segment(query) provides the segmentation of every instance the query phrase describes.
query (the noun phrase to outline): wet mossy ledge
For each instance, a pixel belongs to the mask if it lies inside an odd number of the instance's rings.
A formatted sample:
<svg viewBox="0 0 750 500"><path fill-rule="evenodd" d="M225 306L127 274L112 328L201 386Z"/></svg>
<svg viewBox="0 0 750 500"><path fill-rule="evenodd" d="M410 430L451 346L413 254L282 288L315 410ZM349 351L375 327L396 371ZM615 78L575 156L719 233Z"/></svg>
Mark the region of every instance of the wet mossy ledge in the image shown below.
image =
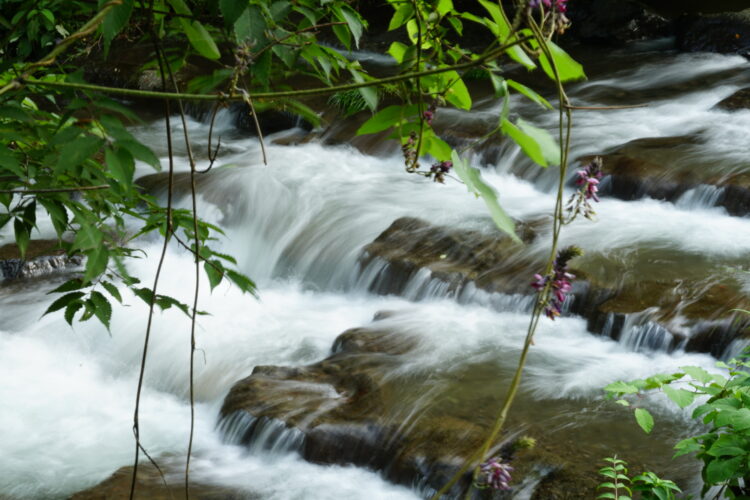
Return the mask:
<svg viewBox="0 0 750 500"><path fill-rule="evenodd" d="M0 284L23 279L37 278L74 270L83 264L84 258L79 255L69 256L61 249L57 240L31 240L23 257L16 243L11 243L0 246Z"/></svg>
<svg viewBox="0 0 750 500"><path fill-rule="evenodd" d="M226 397L220 413L220 428L230 442L268 449L296 451L306 460L321 464L355 465L379 472L389 481L409 486L418 485L421 492L428 496L445 484L481 445L491 423L484 412L469 412L455 405L452 412L431 411L428 407L416 412L403 410L404 388L419 387L419 379L398 373L413 352L419 350L419 339L375 322L370 327L352 329L341 334L334 342L331 355L318 363L301 367L257 366L250 376L237 382ZM545 443L531 449L523 448L517 432L510 434L490 452L513 460L515 484L532 484L532 498L539 500L552 498L571 499L593 495L597 484L596 473L585 466L576 467L576 461L563 451ZM464 474L449 494L455 496L461 495L471 484L471 472ZM471 499L510 498L509 493L474 490ZM382 319L392 313L376 315Z"/></svg>
<svg viewBox="0 0 750 500"><path fill-rule="evenodd" d="M670 351L680 349L723 357L732 353L733 346L746 342L749 320L735 309L750 309L750 301L739 282L722 274L720 269L708 266L686 276L678 258L658 275L618 278L632 273L603 258L593 255L571 263L571 272L577 276L572 295L566 302L564 313L585 318L590 333L606 335L635 349L647 348ZM360 275L372 293L403 295L411 299L426 298L429 294L451 297L463 303L482 303L502 309L530 310L533 303L533 290L529 285L534 269L542 269L543 262L528 251L528 247L514 244L508 237L434 225L416 218L400 218L364 249L360 261ZM535 231L543 222L522 224L520 231L526 244L533 244Z"/></svg>

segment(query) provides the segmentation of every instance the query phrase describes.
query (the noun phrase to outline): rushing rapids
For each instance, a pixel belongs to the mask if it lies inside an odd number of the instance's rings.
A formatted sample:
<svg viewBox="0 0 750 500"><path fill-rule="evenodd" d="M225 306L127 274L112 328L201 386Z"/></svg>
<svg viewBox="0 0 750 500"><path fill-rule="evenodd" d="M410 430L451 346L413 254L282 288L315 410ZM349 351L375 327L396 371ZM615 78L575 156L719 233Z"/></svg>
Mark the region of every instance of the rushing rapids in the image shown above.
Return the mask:
<svg viewBox="0 0 750 500"><path fill-rule="evenodd" d="M472 408L471 424L487 425L499 404L505 381L514 368L528 319L530 286L504 291L485 290L472 281L457 289L426 267L416 269L395 293L382 282L387 261L363 258L363 250L400 217L416 217L435 226L459 228L492 238L496 234L482 204L451 179L444 186L404 173L401 158L380 148L377 155L315 141L296 145L277 145L289 131L268 138L269 166L263 166L257 141L234 130L231 113L222 112L215 133L223 136L220 164L201 182L199 214L227 230L221 245L259 285L259 301L223 284L210 294L202 287L199 307L212 315L199 317L196 361L196 438L192 476L197 483L229 488L251 498L292 499L406 499L427 496L432 486L417 481L396 485L374 470L343 464L315 464L302 459L305 436L275 420L236 415L220 421L220 409L230 388L260 365L303 367L328 358L336 338L347 329L377 324L417 340L385 377L397 389L398 402L380 417L403 429L426 422L421 416L456 415L460 408ZM587 254L577 265L593 279L616 288L656 277L734 287L740 295L749 289L746 264L750 251L750 219L731 215L718 203L731 175L745 172L750 154L750 110L727 111L714 105L750 83L743 57L700 54L676 55L643 46L613 55L606 68L592 65L590 81L570 87L570 94L579 105L650 104L638 109L575 112L573 157L606 153L636 139L691 135L697 137L679 157L683 169L711 166L705 182L693 185L672 201L645 196L606 197L596 206L597 222L579 220L563 230L563 244L578 244ZM65 278L56 275L42 282L17 282L0 286L0 379L1 498L64 498L101 482L133 459L132 411L147 311L144 305L123 291L126 307L115 307L110 336L100 325L89 322L68 327L59 315L41 316L51 300L43 293ZM658 417L654 436L643 436L627 411L603 401L601 388L612 381L643 377L689 364L712 368L716 358L672 343L665 324L690 339L691 329L679 313L666 321L650 307L627 302L620 313L602 317L599 337L591 334L586 320L575 314L541 324L508 433L529 432L549 453L514 491L516 498L531 498L543 478L569 454L577 455L576 474L583 464L595 472L601 458L615 454L652 467L690 491L699 488L696 463L670 460L671 445L688 431L688 419L658 395L644 402ZM149 353L141 414L142 440L152 456L179 469L186 451L189 420L188 392L189 322L178 312L168 311L158 316ZM473 161L484 164L484 177L498 189L501 202L511 216L534 227L534 236L523 249L529 282L547 248L555 172L532 167L516 150L502 143L485 145ZM189 301L191 257L176 246L170 247L160 292ZM446 113L447 128L459 129L491 119L499 110L489 99L470 114ZM147 256L129 264L148 283L156 267L159 241L139 241ZM303 382L298 390L334 406L342 396L330 385ZM133 130L161 156L167 154L159 122ZM554 129L554 113L542 114L519 100L516 109L539 125ZM198 150L205 146L208 124L193 119L188 123ZM739 336L729 339L718 357L735 355L747 343ZM185 172L189 164L178 148L177 168ZM372 317L380 311L392 311L377 322Z"/></svg>

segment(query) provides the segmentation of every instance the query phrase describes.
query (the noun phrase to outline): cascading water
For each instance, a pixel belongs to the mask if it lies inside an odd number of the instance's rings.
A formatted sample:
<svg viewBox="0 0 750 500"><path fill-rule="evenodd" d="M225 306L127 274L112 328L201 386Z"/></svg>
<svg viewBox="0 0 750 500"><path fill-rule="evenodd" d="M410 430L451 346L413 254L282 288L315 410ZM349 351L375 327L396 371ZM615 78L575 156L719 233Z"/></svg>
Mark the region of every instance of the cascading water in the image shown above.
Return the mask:
<svg viewBox="0 0 750 500"><path fill-rule="evenodd" d="M199 215L227 229L221 245L259 285L259 301L223 284L210 294L202 288L199 307L212 315L199 317L196 360L196 437L192 479L271 499L417 499L425 490L392 485L373 472L351 466L322 466L304 462L297 453L303 438L275 422L253 419L225 421L217 428L219 407L231 386L259 365L301 366L326 358L337 335L348 328L370 324L377 311L396 311L377 324L419 339L417 346L391 376L400 381L407 424L423 411L485 401L480 391L499 384L514 367L528 320L530 294L493 294L470 283L451 291L424 269L414 273L400 297L371 294L386 264L375 260L362 267L361 250L399 217L419 217L431 223L494 234L483 204L457 183L438 184L405 174L399 156L371 157L346 146L331 147L315 143L293 146L268 145L269 167L262 164L257 140L237 134L227 113L218 117L215 133L223 135L221 163L201 182ZM123 290L126 307L115 307L110 336L99 324L81 323L70 329L58 315L41 316L50 301L43 293L63 278L54 277L46 282L0 287L0 303L5 316L0 331L0 444L0 498L62 498L98 483L132 460L132 412L147 308ZM542 322L531 354L521 397L513 411L516 431L528 423L557 444L590 451L592 472L600 458L615 453L658 465L687 489L696 488L696 464L669 461L670 447L683 433L688 420L658 395L644 402L657 414L657 421L675 424L653 438L643 437L628 414L601 402L601 387L615 380L640 378L691 364L711 368L715 360L708 355L656 350L665 339L645 321L637 322L616 341L588 334L585 320L573 317ZM573 156L601 151L633 139L691 133L704 137L694 154L714 160L717 170L735 171L748 157L748 111L728 115L712 106L748 82L742 58L721 55L651 55L661 66L649 62L633 70L606 73L570 89L577 103L599 105L619 90L631 99L650 98L650 107L606 112L576 112ZM596 206L598 221L577 221L563 230L562 244L578 244L590 255L621 262L648 252L672 255L670 263L655 262L653 271L693 260L734 264L750 256L750 221L711 207L713 192L699 189L674 203L650 199L629 202L606 198ZM187 387L189 347L188 320L177 311L158 314L149 352L141 414L142 440L150 454L178 467L186 451L189 414ZM548 251L549 216L553 203L549 173L535 173L511 150L512 168L507 157L485 169L484 177L499 190L502 205L515 219L538 222L540 236L525 249L533 262ZM159 292L189 301L191 257L176 247L170 249ZM139 242L149 257L131 262L133 272L149 282L156 265L158 241ZM156 123L133 132L163 156L162 124ZM207 124L189 121L197 149L205 145ZM521 104L520 111L550 129L554 119ZM690 87L719 73L729 76L709 88ZM531 480L518 490L518 498L530 498L536 483ZM487 102L480 120L495 114L494 104ZM177 169L187 171L187 162L178 150ZM495 411L492 405L476 410L489 416ZM633 271L646 272L648 262Z"/></svg>

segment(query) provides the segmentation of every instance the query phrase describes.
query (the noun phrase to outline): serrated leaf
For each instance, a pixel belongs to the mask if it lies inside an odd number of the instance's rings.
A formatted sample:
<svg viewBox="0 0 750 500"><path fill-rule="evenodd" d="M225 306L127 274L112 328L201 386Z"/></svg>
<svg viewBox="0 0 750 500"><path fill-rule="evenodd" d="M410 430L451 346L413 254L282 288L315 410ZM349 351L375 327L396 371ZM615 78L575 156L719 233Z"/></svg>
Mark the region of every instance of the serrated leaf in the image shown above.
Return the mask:
<svg viewBox="0 0 750 500"><path fill-rule="evenodd" d="M30 229L27 223L20 218L14 218L14 230L15 240L22 259L25 258L25 254L29 244L30 240Z"/></svg>
<svg viewBox="0 0 750 500"><path fill-rule="evenodd" d="M61 293L70 291L79 290L87 285L79 278L75 278L70 280L69 280L64 283L58 287L48 293L48 294L55 293Z"/></svg>
<svg viewBox="0 0 750 500"><path fill-rule="evenodd" d="M359 48L359 42L363 33L363 26L358 14L354 10L344 4L342 7L335 10L340 20L346 22L354 38L356 47Z"/></svg>
<svg viewBox="0 0 750 500"><path fill-rule="evenodd" d="M99 150L103 142L100 138L92 136L82 136L77 138L73 141L66 144L61 150L59 159L54 170L56 174L61 174L66 173L74 167L79 165L92 156Z"/></svg>
<svg viewBox="0 0 750 500"><path fill-rule="evenodd" d="M101 275L106 269L109 258L109 251L105 245L91 250L87 253L84 276L84 281L90 282L95 278Z"/></svg>
<svg viewBox="0 0 750 500"><path fill-rule="evenodd" d="M84 296L84 292L72 292L61 297L54 301L48 308L45 312L44 315L60 310L64 308L69 304L74 301L78 300Z"/></svg>
<svg viewBox="0 0 750 500"><path fill-rule="evenodd" d="M646 410L641 408L637 408L634 413L636 420L638 424L647 434L651 432L654 426L654 420L651 414Z"/></svg>
<svg viewBox="0 0 750 500"><path fill-rule="evenodd" d="M136 141L124 140L117 141L118 146L126 150L136 159L144 162L151 166L158 171L161 170L161 165L159 160L157 157L149 147Z"/></svg>
<svg viewBox="0 0 750 500"><path fill-rule="evenodd" d="M131 189L135 170L135 164L132 156L127 150L120 148L114 150L108 148L105 152L105 160L110 173L114 180L120 184L126 190Z"/></svg>
<svg viewBox="0 0 750 500"><path fill-rule="evenodd" d="M112 297L120 303L122 303L122 298L117 287L112 283L105 281L100 282L102 285Z"/></svg>
<svg viewBox="0 0 750 500"><path fill-rule="evenodd" d="M68 304L65 309L64 318L67 323L71 326L75 315L83 306L83 303L79 301L75 301Z"/></svg>
<svg viewBox="0 0 750 500"><path fill-rule="evenodd" d="M211 290L218 286L222 280L224 275L223 267L220 261L216 260L209 261L204 261L204 269L207 275L209 282Z"/></svg>
<svg viewBox="0 0 750 500"><path fill-rule="evenodd" d="M109 330L112 313L111 305L104 295L97 291L92 291L90 297L91 302L94 307L94 314Z"/></svg>

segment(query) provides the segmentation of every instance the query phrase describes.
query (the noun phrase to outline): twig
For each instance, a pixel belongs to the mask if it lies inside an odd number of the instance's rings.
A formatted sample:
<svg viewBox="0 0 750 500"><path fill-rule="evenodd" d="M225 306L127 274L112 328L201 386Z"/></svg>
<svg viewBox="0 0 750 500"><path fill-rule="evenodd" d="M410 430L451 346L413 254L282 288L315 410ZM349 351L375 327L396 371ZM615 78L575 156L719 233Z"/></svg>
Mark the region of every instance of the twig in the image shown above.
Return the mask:
<svg viewBox="0 0 750 500"><path fill-rule="evenodd" d="M164 114L166 133L169 165L168 174L168 189L166 213L167 219L167 226L164 236L164 240L153 284L146 330L139 374L134 415L134 421L133 430L136 442L133 476L131 482L129 500L134 500L138 465L139 452L141 449L157 469L171 498L172 494L158 465L150 456L140 442L139 410L146 365L148 348L153 321L158 285L165 258L173 223L172 216L174 164L171 130L170 111L170 100L165 100ZM166 90L166 79L164 69L164 55L159 45L157 36L152 22L152 38L157 56L163 89ZM152 9L154 4L153 0L151 2Z"/></svg>
<svg viewBox="0 0 750 500"><path fill-rule="evenodd" d="M256 111L249 93L243 90L243 94L245 97L245 101L250 108L260 145L264 164L266 166L268 165L266 152L263 135Z"/></svg>

